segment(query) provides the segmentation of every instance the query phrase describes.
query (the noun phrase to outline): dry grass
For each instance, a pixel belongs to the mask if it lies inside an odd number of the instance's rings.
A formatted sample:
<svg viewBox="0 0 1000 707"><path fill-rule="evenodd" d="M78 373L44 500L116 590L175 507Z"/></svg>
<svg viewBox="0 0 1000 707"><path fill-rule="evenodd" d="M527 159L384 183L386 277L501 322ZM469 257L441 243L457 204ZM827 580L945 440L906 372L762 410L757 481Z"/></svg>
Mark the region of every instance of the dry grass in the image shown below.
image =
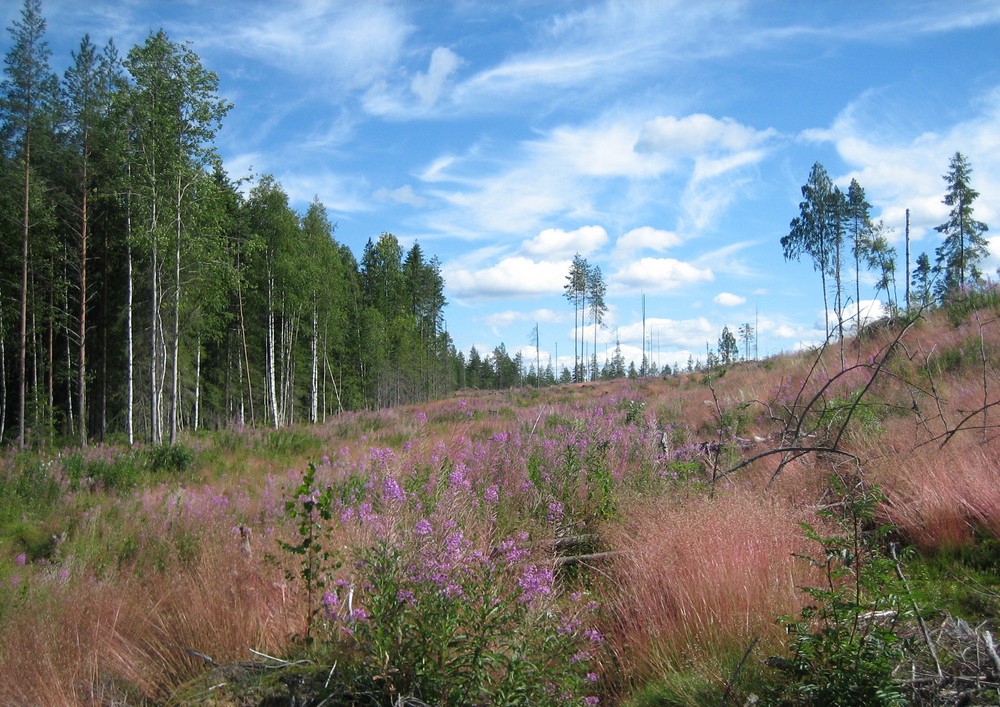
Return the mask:
<svg viewBox="0 0 1000 707"><path fill-rule="evenodd" d="M282 650L291 634L302 630L302 613L297 594L287 587L278 568L246 556L229 529L208 526L201 537L201 549L196 559L172 564L162 572L140 577L127 571L114 573L104 580L87 577L34 577L36 582L49 584L38 588L4 629L0 646L6 673L19 679L0 681L0 703L46 705L96 704L162 698L174 686L203 670L207 662L191 651L201 653L220 663L249 660L249 647L274 654Z"/></svg>
<svg viewBox="0 0 1000 707"><path fill-rule="evenodd" d="M942 448L928 446L900 457L880 470L879 477L888 497L885 512L887 517L911 543L924 550L970 545L978 530L1000 537L1000 441L993 439L984 444L957 441Z"/></svg>
<svg viewBox="0 0 1000 707"><path fill-rule="evenodd" d="M701 497L678 504L655 503L628 508L621 524L609 530L609 545L624 552L612 569L613 584L608 602L610 621L607 637L633 688L663 674L699 663L712 667L719 652L746 645L759 636L765 645L774 644L782 633L773 621L776 614L797 614L803 598L796 587L807 581L805 564L792 556L805 548L799 523L803 512L791 506L752 494L731 493L714 498Z"/></svg>

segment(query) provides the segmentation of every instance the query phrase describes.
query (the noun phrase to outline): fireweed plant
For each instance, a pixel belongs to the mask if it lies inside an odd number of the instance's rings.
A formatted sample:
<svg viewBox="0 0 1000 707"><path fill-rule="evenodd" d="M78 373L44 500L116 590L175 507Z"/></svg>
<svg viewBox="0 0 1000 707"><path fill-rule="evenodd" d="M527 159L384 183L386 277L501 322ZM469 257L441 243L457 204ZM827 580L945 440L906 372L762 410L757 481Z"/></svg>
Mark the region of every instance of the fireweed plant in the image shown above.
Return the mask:
<svg viewBox="0 0 1000 707"><path fill-rule="evenodd" d="M607 407L581 408L572 420L554 416L480 438L474 413L468 417L471 433L436 441L431 438L404 443L402 451L372 447L365 459L353 459L348 450L309 468L286 502L286 514L296 527L296 541L282 544L299 565L296 574L308 596L313 652L341 661L337 670L374 692L393 699L412 697L434 704L597 704L603 639L596 627L599 607L591 600L585 573L559 574L551 540L568 534L591 532L616 512L612 493L628 484L619 470L635 466L636 457L650 458L649 468L669 465L651 453L654 424L635 417L623 428L624 411L613 403ZM434 424L425 413L417 425ZM461 400L454 413L468 410Z"/></svg>

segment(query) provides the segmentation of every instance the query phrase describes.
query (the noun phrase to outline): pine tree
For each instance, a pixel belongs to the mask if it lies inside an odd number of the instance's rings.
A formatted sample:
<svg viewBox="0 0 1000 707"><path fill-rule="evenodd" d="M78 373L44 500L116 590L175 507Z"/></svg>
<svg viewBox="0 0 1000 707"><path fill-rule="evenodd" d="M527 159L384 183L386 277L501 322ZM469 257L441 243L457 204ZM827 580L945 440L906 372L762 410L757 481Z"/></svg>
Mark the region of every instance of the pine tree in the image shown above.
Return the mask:
<svg viewBox="0 0 1000 707"><path fill-rule="evenodd" d="M18 163L21 171L19 228L21 237L20 264L18 355L18 446L25 447L26 417L28 317L30 257L30 235L32 231L34 212L33 205L42 191L34 179L40 144L51 135L57 99L58 83L49 66L50 51L45 37L46 22L41 12L40 0L25 0L19 21L15 20L9 30L14 43L5 58L5 79L0 87L0 118L3 122L6 148Z"/></svg>

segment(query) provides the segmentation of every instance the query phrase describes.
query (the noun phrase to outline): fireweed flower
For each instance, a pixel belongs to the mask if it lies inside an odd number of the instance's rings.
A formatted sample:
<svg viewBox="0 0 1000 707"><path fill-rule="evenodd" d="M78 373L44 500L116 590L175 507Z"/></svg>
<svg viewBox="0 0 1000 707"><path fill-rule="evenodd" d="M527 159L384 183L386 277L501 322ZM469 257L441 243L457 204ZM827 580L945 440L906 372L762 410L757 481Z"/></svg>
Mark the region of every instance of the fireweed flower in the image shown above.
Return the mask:
<svg viewBox="0 0 1000 707"><path fill-rule="evenodd" d="M530 565L525 567L520 578L518 579L518 583L522 590L520 601L528 603L540 596L551 595L554 578L552 570L547 568L540 568L535 565Z"/></svg>
<svg viewBox="0 0 1000 707"><path fill-rule="evenodd" d="M406 500L406 494L395 478L391 476L387 476L383 482L383 498L388 501L397 502L402 502Z"/></svg>
<svg viewBox="0 0 1000 707"><path fill-rule="evenodd" d="M416 524L414 529L416 534L420 536L425 536L430 535L433 531L431 523L425 518L421 518Z"/></svg>

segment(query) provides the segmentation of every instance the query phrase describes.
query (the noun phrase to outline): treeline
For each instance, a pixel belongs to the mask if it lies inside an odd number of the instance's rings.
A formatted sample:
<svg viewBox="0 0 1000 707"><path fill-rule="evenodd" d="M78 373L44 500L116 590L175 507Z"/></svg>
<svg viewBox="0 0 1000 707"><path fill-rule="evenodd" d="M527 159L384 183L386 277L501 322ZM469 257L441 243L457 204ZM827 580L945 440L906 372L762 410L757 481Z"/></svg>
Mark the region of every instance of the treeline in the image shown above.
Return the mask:
<svg viewBox="0 0 1000 707"><path fill-rule="evenodd" d="M173 442L180 430L231 425L283 426L298 421L319 421L339 410L383 406L435 396L458 385L465 368L443 326L443 284L438 261L425 255L417 243L406 252L390 233L366 244L361 261L333 237L334 227L318 199L301 215L291 209L281 185L268 175L244 184L227 176L213 142L231 106L219 94L218 79L189 48L159 30L121 57L113 42L100 49L84 36L63 77L53 74L39 0L25 0L20 19L12 24L0 100L0 442L26 446L73 438L81 444L115 435L128 441Z"/></svg>

